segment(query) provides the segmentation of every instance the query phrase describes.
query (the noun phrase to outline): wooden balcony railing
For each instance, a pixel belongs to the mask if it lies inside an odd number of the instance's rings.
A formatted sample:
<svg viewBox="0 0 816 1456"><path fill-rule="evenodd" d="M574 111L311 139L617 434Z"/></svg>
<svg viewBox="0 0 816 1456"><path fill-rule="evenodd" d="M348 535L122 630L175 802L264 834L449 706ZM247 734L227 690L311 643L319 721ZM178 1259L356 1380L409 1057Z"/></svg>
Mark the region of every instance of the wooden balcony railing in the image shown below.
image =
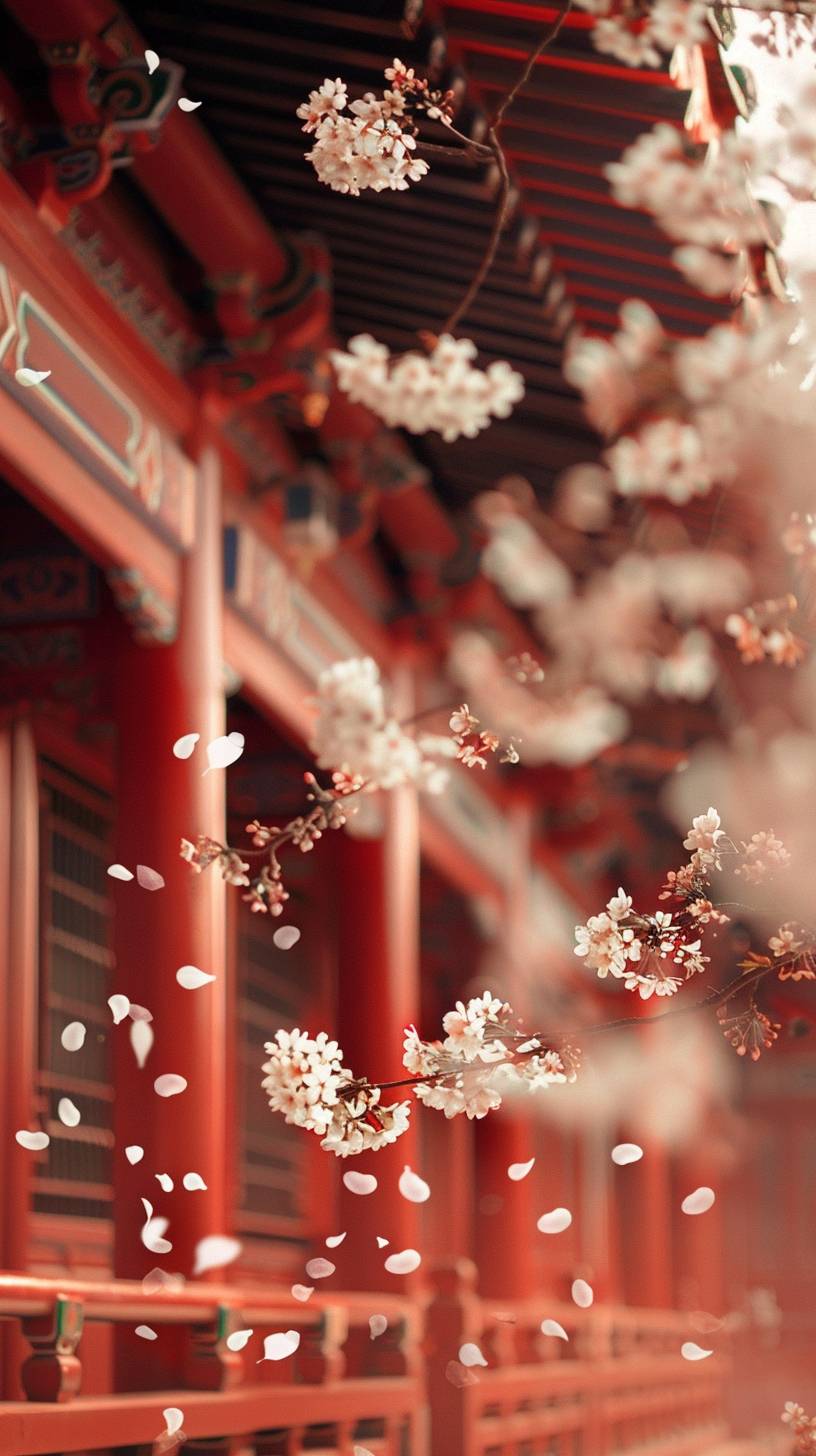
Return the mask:
<svg viewBox="0 0 816 1456"><path fill-rule="evenodd" d="M146 1295L139 1283L39 1279L0 1275L0 1319L18 1322L31 1348L20 1371L28 1400L0 1402L0 1451L6 1456L33 1456L37 1453L150 1452L163 1428L162 1409L174 1405L184 1410L185 1452L207 1452L217 1456L297 1456L308 1449L310 1456L350 1456L356 1442L378 1456L426 1456L426 1411L419 1348L421 1312L406 1299L358 1294L314 1298L305 1306L283 1292L251 1287L200 1285ZM168 1327L184 1327L190 1336L184 1388L123 1391L89 1398L80 1395L82 1329L93 1323L133 1328L144 1323L161 1335ZM295 1355L281 1364L257 1363L263 1334L286 1329L298 1329L302 1341ZM257 1333L245 1353L229 1351L226 1341L232 1331L250 1327ZM374 1312L385 1314L389 1328L375 1343L370 1340L368 1318Z"/></svg>

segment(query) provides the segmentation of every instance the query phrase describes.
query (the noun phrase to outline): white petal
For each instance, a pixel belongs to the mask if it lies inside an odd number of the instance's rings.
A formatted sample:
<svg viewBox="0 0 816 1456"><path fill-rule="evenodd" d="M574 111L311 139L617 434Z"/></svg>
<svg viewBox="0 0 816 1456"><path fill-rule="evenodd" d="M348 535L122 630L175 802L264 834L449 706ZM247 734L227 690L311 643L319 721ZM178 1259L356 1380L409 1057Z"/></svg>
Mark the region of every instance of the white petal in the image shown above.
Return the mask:
<svg viewBox="0 0 816 1456"><path fill-rule="evenodd" d="M353 1444L353 1456L373 1456L373 1454L369 1448L362 1447L358 1444Z"/></svg>
<svg viewBox="0 0 816 1456"><path fill-rule="evenodd" d="M567 1208L558 1207L538 1218L537 1227L540 1232L548 1234L558 1234L567 1229L572 1224L572 1214Z"/></svg>
<svg viewBox="0 0 816 1456"><path fill-rule="evenodd" d="M185 112L190 112L195 110L202 104L200 101L196 102L192 101L185 97L183 97L178 100L178 105L181 110Z"/></svg>
<svg viewBox="0 0 816 1456"><path fill-rule="evenodd" d="M51 370L43 371L39 371L25 367L15 370L15 379L17 383L24 387L30 387L35 386L45 381L51 374Z"/></svg>
<svg viewBox="0 0 816 1456"><path fill-rule="evenodd" d="M478 1345L474 1343L469 1342L464 1344L459 1348L458 1357L461 1363L468 1368L477 1365L487 1367L487 1362Z"/></svg>
<svg viewBox="0 0 816 1456"><path fill-rule="evenodd" d="M161 1075L154 1080L154 1089L159 1096L167 1098L180 1094L186 1090L188 1083L182 1075L169 1073ZM135 1025L144 1023L135 1023Z"/></svg>
<svg viewBox="0 0 816 1456"><path fill-rule="evenodd" d="M72 1021L65 1026L61 1034L61 1045L66 1051L75 1052L81 1049L84 1044L86 1036L86 1028L84 1024L78 1021Z"/></svg>
<svg viewBox="0 0 816 1456"><path fill-rule="evenodd" d="M521 1181L529 1174L533 1167L535 1162L535 1156L527 1162L523 1163L515 1163L508 1166L507 1173L508 1178L513 1181Z"/></svg>
<svg viewBox="0 0 816 1456"><path fill-rule="evenodd" d="M401 1195L408 1201L419 1204L428 1200L431 1195L431 1190L429 1185L406 1164L400 1177L398 1185Z"/></svg>
<svg viewBox="0 0 816 1456"><path fill-rule="evenodd" d="M252 1328L248 1328L233 1332L227 1337L226 1342L227 1348L232 1351L240 1351L245 1347L254 1332Z"/></svg>
<svg viewBox="0 0 816 1456"><path fill-rule="evenodd" d="M165 1420L167 1434L173 1435L181 1429L183 1421L183 1411L179 1408L171 1407L163 1410L162 1414Z"/></svg>
<svg viewBox="0 0 816 1456"><path fill-rule="evenodd" d="M71 1099L67 1097L64 1097L59 1100L57 1112L60 1120L66 1127L74 1127L78 1125L81 1120L81 1113Z"/></svg>
<svg viewBox="0 0 816 1456"><path fill-rule="evenodd" d="M347 1236L347 1232L343 1232L337 1235L327 1237L325 1243L328 1248L335 1248L342 1244Z"/></svg>
<svg viewBox="0 0 816 1456"><path fill-rule="evenodd" d="M176 979L179 985L188 990L195 990L215 981L216 977L204 972L192 965L186 965L179 968L176 973Z"/></svg>
<svg viewBox="0 0 816 1456"><path fill-rule="evenodd" d="M713 1206L716 1196L713 1190L706 1186L701 1186L682 1200L681 1209L684 1214L691 1215L699 1215L705 1213Z"/></svg>
<svg viewBox="0 0 816 1456"><path fill-rule="evenodd" d="M241 1254L242 1244L237 1239L223 1235L210 1235L199 1241L195 1251L194 1275L198 1275L214 1268L221 1268L233 1262Z"/></svg>
<svg viewBox="0 0 816 1456"><path fill-rule="evenodd" d="M307 1262L305 1267L307 1275L311 1278L316 1279L327 1278L334 1274L336 1266L329 1261L321 1257L311 1259Z"/></svg>
<svg viewBox="0 0 816 1456"><path fill-rule="evenodd" d="M696 1361L706 1359L714 1353L713 1351L704 1349L694 1342L690 1341L682 1344L680 1353L682 1357L688 1361Z"/></svg>
<svg viewBox="0 0 816 1456"><path fill-rule="evenodd" d="M277 948L285 951L290 949L298 942L301 937L301 932L297 927L290 925L286 925L278 928L274 933L272 938L274 943Z"/></svg>
<svg viewBox="0 0 816 1456"><path fill-rule="evenodd" d="M196 1172L188 1172L183 1175L182 1183L184 1188L188 1191L207 1191L207 1186L202 1177Z"/></svg>
<svg viewBox="0 0 816 1456"><path fill-rule="evenodd" d="M162 1254L170 1252L173 1246L171 1242L163 1237L169 1224L167 1218L154 1216L153 1206L146 1198L141 1199L144 1208L146 1217L141 1232L141 1240L145 1247L154 1254Z"/></svg>
<svg viewBox="0 0 816 1456"><path fill-rule="evenodd" d="M135 1327L134 1333L139 1337L148 1341L152 1341L158 1338L157 1333L153 1328L145 1324L141 1324Z"/></svg>
<svg viewBox="0 0 816 1456"><path fill-rule="evenodd" d="M239 733L233 733L212 740L207 746L208 767L204 772L205 774L214 769L227 767L238 760L242 755L244 747L244 736Z"/></svg>
<svg viewBox="0 0 816 1456"><path fill-rule="evenodd" d="M108 998L107 1003L112 1013L114 1024L118 1025L123 1020L127 1017L130 1009L130 1003L128 998L121 994L115 994Z"/></svg>
<svg viewBox="0 0 816 1456"><path fill-rule="evenodd" d="M39 1151L45 1149L50 1144L50 1139L49 1135L43 1132L33 1132L26 1130L20 1130L15 1133L15 1140L22 1147L31 1151Z"/></svg>
<svg viewBox="0 0 816 1456"><path fill-rule="evenodd" d="M165 881L160 873L146 865L138 864L136 874L138 884L143 888L150 891L155 891L164 887Z"/></svg>
<svg viewBox="0 0 816 1456"><path fill-rule="evenodd" d="M349 1191L360 1196L366 1196L371 1194L377 1189L378 1181L374 1175L361 1173L354 1171L344 1172L342 1181Z"/></svg>
<svg viewBox="0 0 816 1456"><path fill-rule="evenodd" d="M264 1340L264 1353L263 1360L279 1361L288 1357L295 1353L300 1344L300 1333L294 1330L290 1330L285 1332L269 1334Z"/></svg>
<svg viewBox="0 0 816 1456"><path fill-rule="evenodd" d="M373 1314L369 1319L370 1339L374 1340L383 1334L386 1330L388 1326L388 1320L383 1314Z"/></svg>
<svg viewBox="0 0 816 1456"><path fill-rule="evenodd" d="M576 1279L573 1283L571 1289L572 1298L574 1302L579 1308L585 1309L590 1308L594 1301L594 1292L591 1286L587 1282L582 1279Z"/></svg>
<svg viewBox="0 0 816 1456"><path fill-rule="evenodd" d="M296 1282L291 1288L291 1293L294 1298L303 1303L307 1302L314 1292L314 1286L306 1286Z"/></svg>
<svg viewBox="0 0 816 1456"><path fill-rule="evenodd" d="M164 1192L172 1192L174 1188L174 1179L168 1174L164 1173L160 1173L155 1175L156 1178Z"/></svg>
<svg viewBox="0 0 816 1456"><path fill-rule="evenodd" d="M200 738L199 733L189 733L178 738L173 745L172 751L175 757L181 760L186 760L191 756Z"/></svg>
<svg viewBox="0 0 816 1456"><path fill-rule="evenodd" d="M562 1325L558 1321L551 1319L546 1319L541 1322L541 1332L545 1335L560 1338L566 1341L569 1337Z"/></svg>
<svg viewBox="0 0 816 1456"><path fill-rule="evenodd" d="M150 1022L153 1020L152 1013L146 1008L135 1003L131 1002L128 1010L128 1014L133 1021L140 1021Z"/></svg>
<svg viewBox="0 0 816 1456"><path fill-rule="evenodd" d="M160 59L157 53L153 50L147 49L144 53L145 59L148 69L148 73L151 74L157 69L160 63Z"/></svg>
<svg viewBox="0 0 816 1456"><path fill-rule="evenodd" d="M150 1022L143 1020L133 1021L130 1030L130 1041L138 1066L143 1069L154 1042L154 1034Z"/></svg>
<svg viewBox="0 0 816 1456"><path fill-rule="evenodd" d="M389 1245L390 1241L380 1236L376 1236L376 1240L379 1250Z"/></svg>
<svg viewBox="0 0 816 1456"><path fill-rule="evenodd" d="M421 1265L421 1255L415 1249L407 1249L391 1255L385 1261L385 1268L387 1272L400 1275L406 1275L415 1271Z"/></svg>
<svg viewBox="0 0 816 1456"><path fill-rule="evenodd" d="M135 1165L143 1159L144 1155L144 1148L138 1145L130 1145L125 1148L125 1156L131 1165Z"/></svg>
<svg viewBox="0 0 816 1456"><path fill-rule="evenodd" d="M108 867L107 874L111 877L119 880L126 881L131 881L134 877L132 872L124 866L118 863L114 863Z"/></svg>
<svg viewBox="0 0 816 1456"><path fill-rule="evenodd" d="M643 1150L639 1145L632 1143L620 1143L613 1148L610 1156L613 1162L619 1166L624 1166L639 1161L643 1156Z"/></svg>
<svg viewBox="0 0 816 1456"><path fill-rule="evenodd" d="M185 1281L182 1275L168 1273L159 1267L155 1267L141 1280L143 1292L148 1295L153 1295L161 1290L176 1291L184 1287Z"/></svg>

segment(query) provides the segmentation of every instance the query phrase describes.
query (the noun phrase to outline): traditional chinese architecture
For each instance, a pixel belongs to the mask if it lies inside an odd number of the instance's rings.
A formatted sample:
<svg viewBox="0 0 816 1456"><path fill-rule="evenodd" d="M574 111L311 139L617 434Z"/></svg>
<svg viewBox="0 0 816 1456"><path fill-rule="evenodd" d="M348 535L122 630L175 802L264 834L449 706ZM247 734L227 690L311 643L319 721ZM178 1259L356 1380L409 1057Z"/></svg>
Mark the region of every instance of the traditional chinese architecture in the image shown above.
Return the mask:
<svg viewBox="0 0 816 1456"><path fill-rule="evenodd" d="M345 657L373 656L401 720L456 704L447 653L461 627L476 627L508 655L536 650L528 622L483 574L472 498L512 470L544 500L559 472L597 449L560 367L563 337L575 318L605 331L633 289L692 332L723 315L680 281L651 220L616 209L600 171L652 119L682 120L689 97L665 71L627 69L592 52L585 13L569 15L557 50L543 56L506 129L514 212L468 326L485 355L507 357L526 377L525 402L478 441L403 436L336 392L326 350L368 328L397 350L441 320L466 286L492 225L493 169L441 157L424 190L351 200L321 188L305 165L295 106L335 69L363 88L396 53L455 90L459 128L477 140L492 106L556 7L510 0L326 0L137 0L3 0L0 197L0 783L9 810L1 834L3 1080L0 1084L0 1450L14 1456L154 1450L167 1406L182 1409L187 1451L216 1456L352 1456L577 1456L616 1451L681 1456L750 1449L735 1442L752 1420L775 1420L797 1361L799 1399L813 1382L814 1062L792 1045L751 1086L748 1118L736 1075L705 1111L709 1136L673 1150L655 1140L637 1166L615 1167L608 1152L631 1131L617 1114L597 1129L520 1105L478 1124L429 1114L376 1160L377 1198L357 1198L341 1185L342 1164L269 1114L259 1082L264 1043L277 1026L327 1027L353 1063L396 1078L404 1027L434 1029L455 999L490 986L533 1016L618 1004L588 984L569 952L572 929L615 889L621 868L653 890L664 868L643 860L650 774L641 778L642 823L614 814L582 769L455 770L452 790L434 800L402 787L379 799L373 820L292 861L289 889L301 940L286 952L217 874L194 876L176 855L179 839L298 813L309 757L310 694L322 669ZM241 732L246 751L225 774L171 755L175 739ZM106 1007L115 993L151 1010L156 1041L143 1068ZM172 1254L158 1262L187 1281L145 1280L156 1261L141 1242L144 1197L169 1217ZM227 1344L231 1332L298 1330L297 1356L275 1365ZM196 1245L216 1233L240 1240L241 1256L221 1272L192 1278ZM303 1304L289 1290L337 1232L336 1273ZM421 1270L405 1278L386 1274L376 1240L423 1252ZM105 873L111 864L152 866L165 880L160 894ZM406 1162L432 1185L427 1204L406 1202L396 1184ZM573 1209L573 1226L556 1239L536 1231L538 1216L557 1205ZM708 1183L720 1196L705 1218L685 1218L681 1198ZM152 1093L155 1076L183 1075L195 1096L166 1101ZM216 976L206 996L185 992L174 976L186 964ZM715 1332L717 1359L682 1361L680 1344ZM779 1168L796 1165L798 1182L779 1234ZM21 1149L13 1134L38 1122L51 1136L44 1152ZM81 1060L66 1051L61 1033L74 1020L88 1028ZM82 1105L82 1124L66 1128L55 1108L64 1095ZM471 1372L457 1358L463 1343L478 1344L488 1364ZM778 1325L776 1299L803 1310L798 1326ZM569 1298L574 1279L593 1285L591 1309ZM512 1184L506 1167L534 1159L534 1174ZM541 1334L543 1318L559 1321L568 1341ZM35 389L20 370L48 372Z"/></svg>

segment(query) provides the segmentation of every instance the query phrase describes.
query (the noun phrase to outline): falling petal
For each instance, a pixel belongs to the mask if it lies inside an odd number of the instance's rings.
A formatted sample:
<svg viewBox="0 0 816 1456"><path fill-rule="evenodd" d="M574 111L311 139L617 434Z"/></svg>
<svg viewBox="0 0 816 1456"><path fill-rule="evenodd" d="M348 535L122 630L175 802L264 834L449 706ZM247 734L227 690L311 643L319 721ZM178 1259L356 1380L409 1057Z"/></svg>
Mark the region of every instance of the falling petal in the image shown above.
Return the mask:
<svg viewBox="0 0 816 1456"><path fill-rule="evenodd" d="M184 965L176 973L176 979L179 985L188 990L195 990L215 981L216 977L204 972L192 965Z"/></svg>
<svg viewBox="0 0 816 1456"><path fill-rule="evenodd" d="M346 1231L337 1235L327 1237L325 1241L326 1246L330 1248L335 1248L342 1244L347 1236Z"/></svg>
<svg viewBox="0 0 816 1456"><path fill-rule="evenodd" d="M366 1196L371 1194L377 1189L378 1183L377 1179L374 1175L359 1173L352 1170L343 1174L343 1184L351 1192L360 1196Z"/></svg>
<svg viewBox="0 0 816 1456"><path fill-rule="evenodd" d="M134 877L133 873L124 866L118 863L109 866L106 873L113 878L124 881L131 881Z"/></svg>
<svg viewBox="0 0 816 1456"><path fill-rule="evenodd" d="M254 1332L252 1328L248 1328L233 1332L227 1337L226 1342L227 1348L232 1351L240 1351L245 1347Z"/></svg>
<svg viewBox="0 0 816 1456"><path fill-rule="evenodd" d="M163 1192L172 1192L174 1188L174 1183L173 1178L168 1174L164 1173L160 1173L155 1175L155 1176Z"/></svg>
<svg viewBox="0 0 816 1456"><path fill-rule="evenodd" d="M185 97L183 97L178 99L178 105L181 110L185 112L192 112L203 104L199 101L198 102L192 101Z"/></svg>
<svg viewBox="0 0 816 1456"><path fill-rule="evenodd" d="M376 1314L369 1317L370 1339L373 1341L384 1333L388 1326L388 1320L383 1314Z"/></svg>
<svg viewBox="0 0 816 1456"><path fill-rule="evenodd" d="M140 1021L151 1022L153 1019L152 1014L147 1008L131 1002L129 1008L128 1014L133 1021Z"/></svg>
<svg viewBox="0 0 816 1456"><path fill-rule="evenodd" d="M141 1240L145 1247L154 1254L162 1254L170 1252L173 1246L171 1242L163 1237L168 1225L168 1220L163 1217L154 1217L153 1205L146 1199L142 1197L141 1201L144 1208L146 1217L141 1232Z"/></svg>
<svg viewBox="0 0 816 1456"><path fill-rule="evenodd" d="M474 1343L469 1342L463 1344L458 1351L458 1357L460 1362L466 1367L470 1367L479 1365L486 1367L488 1363L478 1345Z"/></svg>
<svg viewBox="0 0 816 1456"><path fill-rule="evenodd" d="M165 883L164 879L160 873L146 865L138 864L136 874L138 884L143 888L150 891L156 891L164 887Z"/></svg>
<svg viewBox="0 0 816 1456"><path fill-rule="evenodd" d="M16 370L15 375L15 379L17 383L26 388L38 385L50 377L52 371L38 371L27 367L23 367Z"/></svg>
<svg viewBox="0 0 816 1456"><path fill-rule="evenodd" d="M455 1388L461 1388L478 1383L478 1378L473 1371L466 1368L458 1361L453 1360L448 1362L445 1371L445 1377Z"/></svg>
<svg viewBox="0 0 816 1456"><path fill-rule="evenodd" d="M143 1069L154 1042L154 1033L149 1022L142 1020L132 1022L130 1033L130 1041L138 1066Z"/></svg>
<svg viewBox="0 0 816 1456"><path fill-rule="evenodd" d="M429 1185L406 1164L400 1177L398 1185L401 1195L408 1201L419 1204L428 1200L431 1195L431 1190Z"/></svg>
<svg viewBox="0 0 816 1456"><path fill-rule="evenodd" d="M196 1172L189 1172L184 1174L182 1181L183 1187L188 1191L207 1191L207 1185L201 1176Z"/></svg>
<svg viewBox="0 0 816 1456"><path fill-rule="evenodd" d="M536 1226L540 1232L548 1234L557 1234L566 1230L572 1224L572 1214L567 1208L557 1207L539 1218Z"/></svg>
<svg viewBox="0 0 816 1456"><path fill-rule="evenodd" d="M407 1249L398 1253L392 1254L386 1260L384 1266L387 1272L399 1275L406 1275L415 1271L421 1265L421 1255L415 1249Z"/></svg>
<svg viewBox="0 0 816 1456"><path fill-rule="evenodd" d="M713 1206L716 1196L713 1190L706 1186L701 1186L682 1200L681 1209L684 1214L691 1215L699 1215L705 1213Z"/></svg>
<svg viewBox="0 0 816 1456"><path fill-rule="evenodd" d="M198 1275L214 1268L221 1268L233 1262L242 1252L242 1244L237 1239L223 1235L210 1235L199 1241L195 1251L194 1275Z"/></svg>
<svg viewBox="0 0 816 1456"><path fill-rule="evenodd" d="M144 1155L144 1148L138 1145L130 1145L125 1148L125 1156L131 1165L135 1165L143 1159Z"/></svg>
<svg viewBox="0 0 816 1456"><path fill-rule="evenodd" d="M624 1166L639 1161L643 1156L643 1150L639 1145L632 1143L620 1143L613 1148L611 1154L611 1158L614 1163L619 1166Z"/></svg>
<svg viewBox="0 0 816 1456"><path fill-rule="evenodd" d="M272 938L274 943L277 948L285 951L290 949L298 942L301 937L301 933L299 929L293 926L287 925L279 928L275 931Z"/></svg>
<svg viewBox="0 0 816 1456"><path fill-rule="evenodd" d="M26 1130L20 1130L15 1133L15 1139L20 1146L31 1151L40 1151L48 1147L50 1140L49 1135L43 1132L33 1132Z"/></svg>
<svg viewBox="0 0 816 1456"><path fill-rule="evenodd" d="M567 1341L569 1337L563 1327L558 1321L551 1319L546 1319L541 1322L541 1332L545 1335L560 1338Z"/></svg>
<svg viewBox="0 0 816 1456"><path fill-rule="evenodd" d="M590 1308L594 1301L594 1292L591 1286L583 1279L577 1279L572 1283L571 1292L572 1298L574 1302L579 1308L586 1309Z"/></svg>
<svg viewBox="0 0 816 1456"><path fill-rule="evenodd" d="M704 1349L694 1342L690 1341L682 1344L680 1353L685 1360L690 1361L697 1361L705 1359L711 1356L714 1352L711 1350Z"/></svg>
<svg viewBox="0 0 816 1456"><path fill-rule="evenodd" d="M291 1288L291 1293L294 1298L303 1303L307 1302L314 1292L314 1286L306 1286L296 1282Z"/></svg>
<svg viewBox="0 0 816 1456"><path fill-rule="evenodd" d="M188 1084L186 1079L181 1074L162 1074L154 1080L154 1091L161 1097L168 1098L180 1094L186 1090Z"/></svg>
<svg viewBox="0 0 816 1456"><path fill-rule="evenodd" d="M171 1407L163 1410L162 1414L165 1420L167 1434L172 1435L176 1434L181 1429L183 1422L183 1412L180 1408Z"/></svg>
<svg viewBox="0 0 816 1456"><path fill-rule="evenodd" d="M239 733L232 733L227 736L218 737L208 744L207 749L208 768L204 772L205 774L214 769L225 768L238 760L242 756L244 745L244 736Z"/></svg>
<svg viewBox="0 0 816 1456"><path fill-rule="evenodd" d="M200 738L199 733L189 733L177 739L173 745L172 751L175 757L181 760L186 760L191 756Z"/></svg>
<svg viewBox="0 0 816 1456"><path fill-rule="evenodd" d="M78 1125L81 1120L81 1115L79 1110L70 1098L64 1097L59 1100L57 1111L59 1119L66 1127L74 1127Z"/></svg>
<svg viewBox="0 0 816 1456"><path fill-rule="evenodd" d="M380 1236L376 1236L376 1240L379 1250L389 1245L390 1241Z"/></svg>
<svg viewBox="0 0 816 1456"><path fill-rule="evenodd" d="M507 1176L512 1181L521 1181L526 1177L532 1169L536 1160L533 1156L528 1162L522 1163L514 1163L510 1165L507 1170Z"/></svg>
<svg viewBox="0 0 816 1456"><path fill-rule="evenodd" d="M184 1278L179 1274L171 1274L160 1268L156 1267L142 1279L142 1287L144 1294L153 1295L161 1290L176 1291L183 1289L185 1284Z"/></svg>
<svg viewBox="0 0 816 1456"><path fill-rule="evenodd" d="M149 74L152 74L158 67L160 63L160 59L157 53L153 50L147 49L144 54Z"/></svg>
<svg viewBox="0 0 816 1456"><path fill-rule="evenodd" d="M317 1257L308 1261L305 1267L307 1275L311 1278L316 1279L320 1279L329 1277L335 1273L336 1266L329 1261L321 1257Z"/></svg>
<svg viewBox="0 0 816 1456"><path fill-rule="evenodd" d="M300 1344L300 1333L294 1330L289 1330L285 1332L269 1334L264 1340L264 1351L263 1360L280 1361L294 1354Z"/></svg>
<svg viewBox="0 0 816 1456"><path fill-rule="evenodd" d="M158 1339L157 1333L151 1326L141 1324L135 1327L134 1333L141 1338L150 1341Z"/></svg>
<svg viewBox="0 0 816 1456"><path fill-rule="evenodd" d="M373 1456L373 1453L369 1449L354 1443L353 1448L353 1456Z"/></svg>
<svg viewBox="0 0 816 1456"><path fill-rule="evenodd" d="M75 1052L81 1049L84 1044L86 1036L86 1027L80 1021L72 1021L65 1026L61 1034L61 1045L67 1052Z"/></svg>
<svg viewBox="0 0 816 1456"><path fill-rule="evenodd" d="M121 994L115 994L108 998L107 1003L112 1013L114 1024L118 1025L123 1020L127 1017L130 1009L130 1003L128 998Z"/></svg>

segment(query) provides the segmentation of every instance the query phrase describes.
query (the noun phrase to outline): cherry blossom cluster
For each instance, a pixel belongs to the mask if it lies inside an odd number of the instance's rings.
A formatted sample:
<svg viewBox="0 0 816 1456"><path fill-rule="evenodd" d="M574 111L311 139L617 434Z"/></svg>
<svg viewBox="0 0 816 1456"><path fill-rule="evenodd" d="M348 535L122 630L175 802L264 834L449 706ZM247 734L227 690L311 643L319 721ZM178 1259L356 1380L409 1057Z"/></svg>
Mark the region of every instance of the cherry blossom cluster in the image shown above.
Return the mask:
<svg viewBox="0 0 816 1456"><path fill-rule="evenodd" d="M416 435L436 431L449 443L463 436L473 438L486 428L493 418L507 418L524 395L524 380L506 361L494 361L483 370L473 364L477 351L474 342L444 334L434 340L429 352L410 351L396 356L368 334L352 337L346 351L334 350L330 355L341 390L353 401L369 408L391 427L405 429Z"/></svg>
<svg viewBox="0 0 816 1456"><path fill-rule="evenodd" d="M415 155L417 132L415 113L422 111L431 119L450 126L452 111L452 94L431 91L427 83L397 59L384 72L389 85L378 98L372 91L349 104L346 84L339 78L325 80L296 111L306 133L315 135L314 147L306 156L312 163L320 181L337 191L358 197L363 190L406 190L410 182L420 180L429 170L425 160Z"/></svg>
<svg viewBox="0 0 816 1456"><path fill-rule="evenodd" d="M343 1054L337 1043L321 1032L314 1038L296 1028L292 1032L276 1031L274 1040L264 1045L268 1059L263 1065L264 1077L262 1086L268 1095L270 1107L283 1115L286 1122L316 1133L321 1139L321 1146L341 1157L377 1150L395 1141L408 1127L411 1103L382 1104L380 1088L355 1081L351 1072L342 1065Z"/></svg>
<svg viewBox="0 0 816 1456"><path fill-rule="evenodd" d="M456 758L468 767L478 766L483 769L487 768L488 754L495 753L500 746L500 739L495 733L479 728L479 722L466 703L459 706L450 717L449 725L456 748ZM519 762L519 754L512 738L500 756L500 762L515 764Z"/></svg>
<svg viewBox="0 0 816 1456"><path fill-rule="evenodd" d="M794 1437L794 1444L792 1456L816 1456L816 1417L808 1416L802 1406L789 1400L785 1406L781 1419L785 1424L789 1426Z"/></svg>
<svg viewBox="0 0 816 1456"><path fill-rule="evenodd" d="M725 630L734 640L742 662L748 664L767 662L782 666L795 667L805 658L808 644L792 629L791 620L798 608L797 598L791 593L782 597L758 602L746 607L740 612L729 614L725 622Z"/></svg>
<svg viewBox="0 0 816 1456"><path fill-rule="evenodd" d="M711 34L707 23L710 10L709 0L576 0L578 6L597 18L591 36L596 48L631 66L660 66L664 54L670 54L678 47L689 48L703 43ZM780 0L771 8L766 0L740 0L741 9L765 16L770 8L791 17L790 35L794 45L803 44L805 38L794 28L796 16L814 14L813 0ZM755 41L773 48L778 43L773 25L758 19Z"/></svg>

